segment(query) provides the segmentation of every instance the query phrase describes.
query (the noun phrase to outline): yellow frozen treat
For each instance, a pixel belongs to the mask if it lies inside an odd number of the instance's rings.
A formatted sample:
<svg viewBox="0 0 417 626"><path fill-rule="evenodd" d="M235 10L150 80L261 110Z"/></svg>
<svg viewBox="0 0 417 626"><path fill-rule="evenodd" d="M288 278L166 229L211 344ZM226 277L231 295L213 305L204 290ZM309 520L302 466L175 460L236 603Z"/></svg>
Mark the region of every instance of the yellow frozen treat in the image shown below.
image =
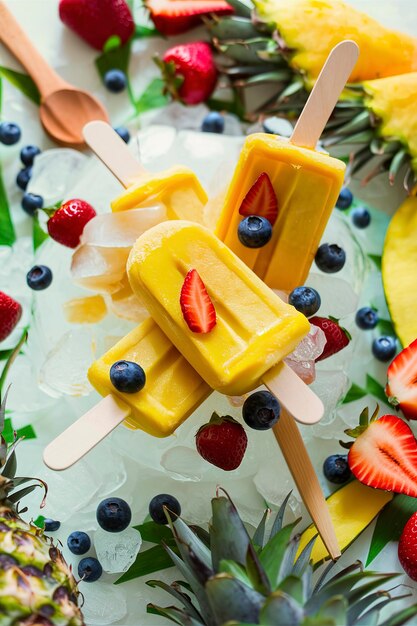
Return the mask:
<svg viewBox="0 0 417 626"><path fill-rule="evenodd" d="M130 414L124 423L130 428L143 430L156 437L170 436L180 425L204 400L212 391L204 381L172 344L152 319L148 318L121 340L91 366L88 373L89 380L101 395L106 396L112 394L129 406ZM141 391L131 394L119 392L111 382L109 373L112 365L119 360L125 360L137 363L144 369L146 376L146 384Z"/></svg>
<svg viewBox="0 0 417 626"><path fill-rule="evenodd" d="M289 291L304 284L321 238L343 183L345 163L316 150L297 146L285 139L268 134L252 134L246 139L216 227L216 234L271 288ZM272 236L268 243L258 248L247 247L238 239L238 226L247 215L258 215L268 218L272 224Z"/></svg>
<svg viewBox="0 0 417 626"><path fill-rule="evenodd" d="M149 203L161 202L166 208L168 219L187 219L201 223L203 219L203 210L208 198L197 177L190 169L182 166L177 166L156 174L147 172L140 175L136 183L130 186L111 203L112 210L116 212L139 208Z"/></svg>
<svg viewBox="0 0 417 626"><path fill-rule="evenodd" d="M176 347L209 385L220 392L232 395L244 394L259 385L262 377L270 368L288 355L308 332L309 324L305 317L280 299L257 277L210 231L195 223L177 220L162 223L143 234L133 247L127 265L128 275L133 289L143 300L153 318ZM196 270L202 281L215 308L217 320L213 329L206 333L193 332L186 323L180 306L180 294L186 276L190 270Z"/></svg>

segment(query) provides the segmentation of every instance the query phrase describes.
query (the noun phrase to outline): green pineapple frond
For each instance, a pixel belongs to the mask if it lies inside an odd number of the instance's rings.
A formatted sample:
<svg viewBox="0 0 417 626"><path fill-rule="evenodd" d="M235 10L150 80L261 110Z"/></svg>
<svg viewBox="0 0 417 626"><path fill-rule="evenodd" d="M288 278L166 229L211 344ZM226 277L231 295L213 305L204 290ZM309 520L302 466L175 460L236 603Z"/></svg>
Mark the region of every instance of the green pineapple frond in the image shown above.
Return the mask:
<svg viewBox="0 0 417 626"><path fill-rule="evenodd" d="M382 625L378 615L384 606L409 595L392 595L391 590L380 591L380 585L394 579L398 574L366 571L359 561L332 575L333 562L316 576L313 572L310 558L315 536L298 555L300 536L293 531L300 520L284 525L283 521L289 496L285 499L268 532L270 512L266 510L254 534L250 535L230 497L226 494L216 496L212 501L212 519L209 525L209 542L203 534L204 541L180 517L169 522L175 544L165 544L165 549L185 580L170 584L154 580L148 581L149 586L164 589L176 603L166 607L148 604L148 612L183 626L283 626L347 626ZM404 624L417 614L417 605L413 605L384 622L384 626Z"/></svg>

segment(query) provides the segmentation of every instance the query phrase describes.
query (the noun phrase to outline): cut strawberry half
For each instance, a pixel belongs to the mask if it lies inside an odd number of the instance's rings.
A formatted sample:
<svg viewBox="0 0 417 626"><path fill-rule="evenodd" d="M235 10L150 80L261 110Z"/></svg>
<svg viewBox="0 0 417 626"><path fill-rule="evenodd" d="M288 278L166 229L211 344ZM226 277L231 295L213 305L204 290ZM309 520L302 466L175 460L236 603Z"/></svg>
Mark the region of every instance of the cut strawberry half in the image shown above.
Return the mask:
<svg viewBox="0 0 417 626"><path fill-rule="evenodd" d="M180 299L180 304L183 315L186 322L191 331L198 333L207 333L211 331L216 323L216 311L203 282L197 271L194 268L187 273L181 290Z"/></svg>
<svg viewBox="0 0 417 626"><path fill-rule="evenodd" d="M394 406L400 408L406 418L413 420L417 420L417 339L404 349L397 355L388 368L387 377L388 381L385 390L389 402Z"/></svg>
<svg viewBox="0 0 417 626"><path fill-rule="evenodd" d="M228 3L223 0L147 0L146 4L156 28L157 28L162 35L169 36L179 34L185 32L201 23L201 18L205 15L215 14L220 15L233 14L234 10Z"/></svg>
<svg viewBox="0 0 417 626"><path fill-rule="evenodd" d="M378 407L368 424L368 409L361 413L360 425L354 429L349 429L344 432L357 439L354 443L341 444L349 448L348 459L349 467L356 478L362 483L371 487L417 497L417 442L409 426L399 417L392 415L385 415L377 419Z"/></svg>
<svg viewBox="0 0 417 626"><path fill-rule="evenodd" d="M254 215L266 218L273 226L278 216L278 201L270 179L267 173L262 172L245 196L239 209L239 214L246 216Z"/></svg>

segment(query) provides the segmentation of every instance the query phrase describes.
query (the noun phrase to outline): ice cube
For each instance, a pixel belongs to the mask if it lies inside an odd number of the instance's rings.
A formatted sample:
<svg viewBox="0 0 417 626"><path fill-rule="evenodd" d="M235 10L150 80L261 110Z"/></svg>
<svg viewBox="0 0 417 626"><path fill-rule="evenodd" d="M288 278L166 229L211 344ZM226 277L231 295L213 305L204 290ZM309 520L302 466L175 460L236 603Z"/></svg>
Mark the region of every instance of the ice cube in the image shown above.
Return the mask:
<svg viewBox="0 0 417 626"><path fill-rule="evenodd" d="M317 290L321 298L321 304L318 315L322 316L326 316L330 315L336 318L341 318L354 312L357 308L358 296L353 289L351 284L345 280L334 276L311 272L306 281L306 285Z"/></svg>
<svg viewBox="0 0 417 626"><path fill-rule="evenodd" d="M300 497L298 491L294 486L294 482L286 464L279 449L277 448L275 459L269 459L269 463L264 463L254 478L254 483L258 492L265 500L268 505L280 506L287 495L292 489L292 493L289 500L289 506L293 512L299 514L301 510L300 505Z"/></svg>
<svg viewBox="0 0 417 626"><path fill-rule="evenodd" d="M349 387L349 379L344 371L333 370L317 370L316 375L316 379L311 386L314 392L319 396L323 403L324 407L324 416L319 423L311 427L315 435L327 438L336 437L341 435L343 428L341 428L336 418L336 408L346 394Z"/></svg>
<svg viewBox="0 0 417 626"><path fill-rule="evenodd" d="M322 354L326 341L326 337L322 329L312 324L308 335L300 342L296 348L284 361L301 377L306 384L312 383L315 378L315 359Z"/></svg>
<svg viewBox="0 0 417 626"><path fill-rule="evenodd" d="M71 263L71 273L73 281L78 285L93 291L112 293L119 289L126 272L126 263L130 251L130 247L120 248L109 248L86 244L83 244L74 252Z"/></svg>
<svg viewBox="0 0 417 626"><path fill-rule="evenodd" d="M84 583L81 589L85 599L82 609L87 626L105 626L116 623L127 615L127 603L126 592L123 588L100 582L93 584Z"/></svg>
<svg viewBox="0 0 417 626"><path fill-rule="evenodd" d="M111 294L110 307L114 314L121 318L138 323L140 323L146 319L149 315L148 311L140 298L132 292L122 296L121 291Z"/></svg>
<svg viewBox="0 0 417 626"><path fill-rule="evenodd" d="M82 244L87 244L98 247L123 248L132 246L140 235L148 229L166 219L166 211L165 206L161 204L132 210L98 215L87 223L84 229L81 240Z"/></svg>
<svg viewBox="0 0 417 626"><path fill-rule="evenodd" d="M161 461L161 465L170 475L174 480L187 481L200 481L208 465L195 449L190 448L183 446L176 446L166 451L162 456Z"/></svg>
<svg viewBox="0 0 417 626"><path fill-rule="evenodd" d="M88 395L92 389L87 378L87 372L94 358L95 341L92 329L88 327L78 327L64 333L56 345L48 352L39 372L39 385L41 389L53 397L59 397L66 394L75 396Z"/></svg>
<svg viewBox="0 0 417 626"><path fill-rule="evenodd" d="M44 151L36 157L34 163L32 171L32 175L27 188L27 192L36 194L42 196L45 207L65 199L72 190L74 184L82 175L84 169L88 162L88 158L79 151L66 148L58 148Z"/></svg>
<svg viewBox="0 0 417 626"><path fill-rule="evenodd" d="M129 528L122 532L116 533L107 532L101 529L97 530L94 536L94 544L97 556L105 572L110 573L119 573L126 572L134 562L142 544L142 539L140 533L133 528Z"/></svg>
<svg viewBox="0 0 417 626"><path fill-rule="evenodd" d="M208 112L207 106L203 104L195 105L197 106L188 107L179 102L176 101L169 104L152 116L152 124L159 125L167 125L173 127L178 130L187 129L196 130L200 130L203 119Z"/></svg>

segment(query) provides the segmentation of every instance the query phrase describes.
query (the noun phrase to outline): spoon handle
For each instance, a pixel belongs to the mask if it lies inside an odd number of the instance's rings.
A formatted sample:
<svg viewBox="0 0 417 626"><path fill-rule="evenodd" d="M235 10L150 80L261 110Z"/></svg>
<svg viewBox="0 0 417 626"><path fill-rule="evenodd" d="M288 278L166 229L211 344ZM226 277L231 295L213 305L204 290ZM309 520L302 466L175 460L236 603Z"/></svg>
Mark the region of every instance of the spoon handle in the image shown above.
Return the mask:
<svg viewBox="0 0 417 626"><path fill-rule="evenodd" d="M42 100L56 90L67 86L67 83L60 78L44 59L30 40L4 2L0 0L0 40L9 50L22 65L35 82L41 94Z"/></svg>

